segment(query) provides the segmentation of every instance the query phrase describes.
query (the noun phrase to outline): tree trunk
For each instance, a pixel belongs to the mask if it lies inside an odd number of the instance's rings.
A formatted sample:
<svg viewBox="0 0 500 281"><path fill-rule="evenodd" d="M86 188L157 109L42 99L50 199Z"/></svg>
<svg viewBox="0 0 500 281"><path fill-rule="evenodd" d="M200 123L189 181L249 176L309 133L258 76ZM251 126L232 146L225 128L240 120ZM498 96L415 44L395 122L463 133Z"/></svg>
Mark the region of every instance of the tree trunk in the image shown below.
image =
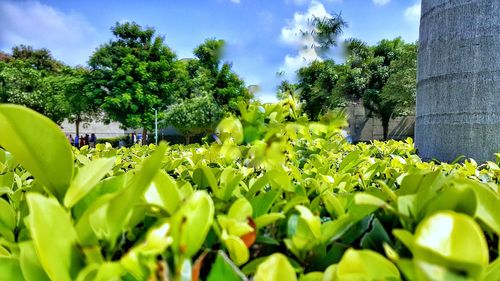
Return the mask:
<svg viewBox="0 0 500 281"><path fill-rule="evenodd" d="M389 121L382 121L383 131L383 139L384 141L388 139L389 123Z"/></svg>
<svg viewBox="0 0 500 281"><path fill-rule="evenodd" d="M143 128L142 137L142 145L147 145L147 129L145 128Z"/></svg>
<svg viewBox="0 0 500 281"><path fill-rule="evenodd" d="M79 136L79 128L81 121L80 117L77 117L75 120L75 126L76 136Z"/></svg>
<svg viewBox="0 0 500 281"><path fill-rule="evenodd" d="M190 144L190 140L191 136L189 135L187 135L185 136L186 144Z"/></svg>

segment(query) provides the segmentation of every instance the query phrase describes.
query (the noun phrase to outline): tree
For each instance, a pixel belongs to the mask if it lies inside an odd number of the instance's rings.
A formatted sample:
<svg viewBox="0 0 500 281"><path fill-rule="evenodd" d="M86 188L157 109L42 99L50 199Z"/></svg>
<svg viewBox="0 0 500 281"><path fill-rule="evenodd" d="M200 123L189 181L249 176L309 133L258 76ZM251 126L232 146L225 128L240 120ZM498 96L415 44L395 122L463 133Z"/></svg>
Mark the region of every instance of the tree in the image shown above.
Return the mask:
<svg viewBox="0 0 500 281"><path fill-rule="evenodd" d="M401 79L400 67L404 64L409 65L413 63L416 70L416 48L415 44L406 44L400 37L393 40L382 40L376 45L372 47L373 56L368 59L366 67L368 67L371 76L367 86L367 90L363 93L363 105L369 110L371 115L381 120L383 129L383 137L385 141L388 137L389 123L391 119L404 113L410 107L414 104L415 95L410 94L397 91L395 84L404 85L403 88L416 88L416 75L412 78L410 73L405 73L410 75L403 81L398 81L398 75ZM392 75L397 75L392 78L391 86L385 87ZM414 52L408 51L413 49Z"/></svg>
<svg viewBox="0 0 500 281"><path fill-rule="evenodd" d="M404 50L399 58L391 62L390 68L392 72L384 86L381 94L383 99L393 103L396 105L395 110L397 110L398 114L404 114L408 112L412 112L415 107L416 99L416 87L417 65L417 51L418 49L417 44L408 44L404 46Z"/></svg>
<svg viewBox="0 0 500 281"><path fill-rule="evenodd" d="M312 18L308 19L308 29L302 31L302 35L305 39L304 41L308 44L304 47L314 49L315 53L323 57L324 57L331 48L338 46L339 41L338 40L339 36L343 34L344 28L348 27L347 23L342 17L340 13L336 15L334 12L333 16L318 17L313 15Z"/></svg>
<svg viewBox="0 0 500 281"><path fill-rule="evenodd" d="M246 87L244 82L237 74L232 71L230 63L226 62L222 63L222 56L224 52L225 44L223 40L211 39L207 39L204 43L198 46L194 51L195 59L191 60L189 67L190 76L196 83L192 84L190 96L195 96L207 93L212 96L219 105L226 111L234 113L238 113L238 103L242 101L247 102L251 99L252 95Z"/></svg>
<svg viewBox="0 0 500 281"><path fill-rule="evenodd" d="M327 60L325 61L314 61L308 66L299 69L298 74L298 86L300 95L300 99L302 103L302 110L313 120L318 120L319 116L329 110L345 106L346 100L343 94L337 90L339 78L343 70L344 66L335 64L333 60Z"/></svg>
<svg viewBox="0 0 500 281"><path fill-rule="evenodd" d="M165 117L165 121L180 131L186 137L186 144L189 144L192 137L199 134L204 134L212 132L218 122L222 119L224 112L222 108L218 105L212 97L206 95L204 96L191 98L182 101L169 107Z"/></svg>
<svg viewBox="0 0 500 281"><path fill-rule="evenodd" d="M45 115L57 123L61 123L67 116L67 102L61 92L55 92L51 86L51 81L58 76L63 65L57 62L50 56L50 52L43 51L44 54L49 54L41 59L37 59L37 64L34 64L34 59L29 56L26 51L23 56L16 55L7 60L1 62L0 71L0 102L5 103L12 103L24 105ZM51 67L42 67L39 65L51 65ZM33 53L37 53L37 50L30 49ZM57 68L53 68L52 65L57 65Z"/></svg>
<svg viewBox="0 0 500 281"><path fill-rule="evenodd" d="M47 90L55 95L63 97L66 103L65 107L66 113L65 115L69 122L74 122L76 135L79 135L80 124L84 122L89 122L97 118L99 112L97 104L93 101L91 92L88 85L89 70L82 67L77 67L73 68L69 67L65 67L60 73L59 75L52 76L47 79Z"/></svg>
<svg viewBox="0 0 500 281"><path fill-rule="evenodd" d="M175 68L175 55L169 47L165 45L163 37L155 36L154 28L143 28L135 23L126 22L122 24L118 23L111 29L115 39L99 47L91 57L89 63L91 70L91 81L93 96L110 119L121 123L124 127L131 128L143 127L143 145L147 142L147 132L153 128L155 114L154 109L161 113L167 106L175 101L179 90L175 82L176 75Z"/></svg>
<svg viewBox="0 0 500 281"><path fill-rule="evenodd" d="M241 102L248 103L252 96L252 92L246 87L244 82L237 74L232 71L230 63L222 62L222 57L224 45L224 40L208 39L194 50L195 58L189 59L185 59L178 61L179 69L176 76L178 85L181 85L182 91L178 97L177 102L169 108L166 114L166 123L172 125L184 134L188 143L191 137L198 134L211 132L226 113L239 114L238 104Z"/></svg>
<svg viewBox="0 0 500 281"><path fill-rule="evenodd" d="M12 48L12 59L22 60L26 62L33 68L36 70L51 72L58 72L64 68L64 64L54 59L51 54L49 50L44 48L40 49L33 49L31 46L21 45Z"/></svg>

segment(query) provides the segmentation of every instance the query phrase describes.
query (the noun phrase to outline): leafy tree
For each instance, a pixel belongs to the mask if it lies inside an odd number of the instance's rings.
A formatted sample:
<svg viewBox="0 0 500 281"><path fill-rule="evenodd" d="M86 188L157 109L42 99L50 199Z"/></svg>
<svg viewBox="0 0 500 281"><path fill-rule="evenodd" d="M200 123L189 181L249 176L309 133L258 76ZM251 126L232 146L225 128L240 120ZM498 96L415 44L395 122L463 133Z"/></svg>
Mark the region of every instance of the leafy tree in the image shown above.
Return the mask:
<svg viewBox="0 0 500 281"><path fill-rule="evenodd" d="M299 69L298 74L298 86L300 93L300 99L303 104L302 109L311 119L316 120L318 119L319 115L324 113L331 109L345 106L346 100L343 94L337 90L338 84L341 74L344 70L344 66L335 64L333 60L328 60L324 61L314 61L309 66Z"/></svg>
<svg viewBox="0 0 500 281"><path fill-rule="evenodd" d="M171 49L165 45L163 37L155 36L154 28L143 28L135 23L126 22L122 24L118 23L111 29L115 39L99 47L89 60L89 64L91 68L91 84L94 97L111 120L117 121L127 128L143 127L143 145L146 141L147 132L153 128L154 120L154 108L161 112L166 109L168 105L174 102L180 90L176 82L176 68L175 55Z"/></svg>
<svg viewBox="0 0 500 281"><path fill-rule="evenodd" d="M416 87L417 65L417 52L418 48L416 44L408 44L404 46L404 50L401 55L397 60L392 61L390 67L392 72L382 90L381 96L382 94L383 99L396 105L395 110L401 115L414 110L416 99Z"/></svg>
<svg viewBox="0 0 500 281"><path fill-rule="evenodd" d="M76 135L79 135L80 124L91 121L98 118L99 113L98 106L94 101L90 90L88 84L89 70L82 67L77 67L73 68L69 67L65 67L59 75L51 76L47 78L47 91L64 98L65 102L66 116L69 122L75 122L75 127Z"/></svg>
<svg viewBox="0 0 500 281"><path fill-rule="evenodd" d="M198 59L199 65L205 68L210 71L215 75L217 75L222 56L224 51L225 43L223 40L211 39L207 39L204 43L195 48L193 52Z"/></svg>
<svg viewBox="0 0 500 281"><path fill-rule="evenodd" d="M13 51L14 55L0 63L0 102L5 103L14 103L23 105L31 108L47 116L57 123L62 122L67 116L67 102L64 95L59 92L55 92L51 86L51 81L58 75L63 65L55 61L47 50L40 51L44 54L42 60L38 55L34 58L29 56L29 54L39 54L39 50L34 50L28 47L18 48L24 50L22 57L18 51ZM31 49L31 53L27 51Z"/></svg>
<svg viewBox="0 0 500 281"><path fill-rule="evenodd" d="M404 113L414 104L415 97L415 93L411 94L411 89L416 89L416 72L405 71L399 67L403 65L410 66L413 62L413 67L416 71L416 44L406 44L400 37L393 40L382 40L376 45L372 47L372 56L367 59L365 67L369 70L370 76L367 87L362 96L364 106L369 110L371 115L381 120L383 129L383 135L384 139L388 139L388 133L389 123L391 119ZM401 85L407 92L399 92L397 84ZM391 80L390 86L385 87L389 80ZM405 80L395 80L401 78L406 75ZM396 76L391 79L392 74Z"/></svg>
<svg viewBox="0 0 500 281"><path fill-rule="evenodd" d="M64 65L60 62L54 59L51 54L49 50L44 48L40 49L33 49L31 46L21 45L12 48L12 59L22 60L28 63L36 70L46 71L51 72L57 72L63 69Z"/></svg>
<svg viewBox="0 0 500 281"><path fill-rule="evenodd" d="M187 145L192 137L199 134L204 134L212 132L216 125L222 118L224 113L222 109L211 96L206 95L204 96L191 98L182 101L169 107L165 117L165 121L173 126L181 132L185 136Z"/></svg>
<svg viewBox="0 0 500 281"><path fill-rule="evenodd" d="M189 97L198 96L201 94L210 94L220 106L226 111L234 113L238 113L238 103L242 101L247 102L251 99L252 95L245 86L244 82L237 74L232 71L230 63L226 62L222 63L222 56L224 52L224 48L225 44L223 40L208 39L194 50L195 59L190 60L189 68L190 78L195 82L191 85Z"/></svg>
<svg viewBox="0 0 500 281"><path fill-rule="evenodd" d="M178 85L182 88L175 105L169 107L165 118L167 123L174 126L185 135L187 143L191 137L198 134L212 132L215 126L221 119L225 113L239 114L238 104L241 102L248 103L255 88L254 86L251 91L246 87L244 81L233 72L230 64L226 62L222 63L222 57L224 45L224 40L208 39L194 50L195 59L185 59L178 61L179 69L176 76Z"/></svg>
<svg viewBox="0 0 500 281"><path fill-rule="evenodd" d="M332 47L337 47L339 42L338 40L339 36L343 34L344 30L348 25L346 21L342 18L341 14L335 14L334 12L333 16L327 17L320 17L314 16L307 21L309 25L307 29L302 31L302 35L309 44L304 47L314 49L314 51L322 57L324 57Z"/></svg>

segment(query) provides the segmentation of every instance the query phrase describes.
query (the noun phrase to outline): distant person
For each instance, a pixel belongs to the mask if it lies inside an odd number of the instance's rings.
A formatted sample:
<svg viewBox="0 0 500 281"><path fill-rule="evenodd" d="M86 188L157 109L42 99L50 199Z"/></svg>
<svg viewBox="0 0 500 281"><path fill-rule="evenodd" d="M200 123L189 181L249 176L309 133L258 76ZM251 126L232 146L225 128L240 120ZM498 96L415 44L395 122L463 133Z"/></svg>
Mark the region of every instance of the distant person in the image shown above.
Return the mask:
<svg viewBox="0 0 500 281"><path fill-rule="evenodd" d="M79 148L79 138L77 134L76 135L74 139L74 146L77 148Z"/></svg>
<svg viewBox="0 0 500 281"><path fill-rule="evenodd" d="M69 143L72 145L74 145L74 140L71 134L69 134L67 138L68 138Z"/></svg>
<svg viewBox="0 0 500 281"><path fill-rule="evenodd" d="M130 146L131 144L131 134L127 134L125 138L125 144L126 146Z"/></svg>
<svg viewBox="0 0 500 281"><path fill-rule="evenodd" d="M90 145L90 137L87 133L85 136L85 145Z"/></svg>
<svg viewBox="0 0 500 281"><path fill-rule="evenodd" d="M141 144L142 139L142 135L140 132L137 136L137 143L140 144Z"/></svg>
<svg viewBox="0 0 500 281"><path fill-rule="evenodd" d="M93 133L92 132L90 137L89 144L92 149L93 148L95 147L97 140L96 135Z"/></svg>
<svg viewBox="0 0 500 281"><path fill-rule="evenodd" d="M132 134L132 144L136 144L137 142L137 137L134 131Z"/></svg>
<svg viewBox="0 0 500 281"><path fill-rule="evenodd" d="M80 140L79 145L80 148L84 146L85 144L85 139L83 135L80 135L79 142Z"/></svg>

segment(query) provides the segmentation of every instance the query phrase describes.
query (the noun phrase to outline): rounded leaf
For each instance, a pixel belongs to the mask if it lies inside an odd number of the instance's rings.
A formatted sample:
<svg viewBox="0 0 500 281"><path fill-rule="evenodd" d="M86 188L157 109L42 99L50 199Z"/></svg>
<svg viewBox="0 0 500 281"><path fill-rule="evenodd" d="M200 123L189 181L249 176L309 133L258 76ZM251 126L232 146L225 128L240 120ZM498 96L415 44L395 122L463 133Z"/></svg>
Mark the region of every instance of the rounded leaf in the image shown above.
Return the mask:
<svg viewBox="0 0 500 281"><path fill-rule="evenodd" d="M259 265L257 269L253 281L281 281L285 280L290 281L296 281L297 279L294 269L288 260L283 254L279 253L275 253L267 258L264 262Z"/></svg>
<svg viewBox="0 0 500 281"><path fill-rule="evenodd" d="M241 122L237 119L233 117L227 117L221 121L217 127L216 131L220 134L220 137L223 141L229 138L233 139L235 143L239 144L243 142L244 137L243 128Z"/></svg>
<svg viewBox="0 0 500 281"><path fill-rule="evenodd" d="M2 104L0 107L0 145L8 150L35 178L46 186L50 192L58 198L62 199L71 182L73 174L73 158L71 146L64 134L58 126L48 118L32 110L22 106Z"/></svg>
<svg viewBox="0 0 500 281"><path fill-rule="evenodd" d="M414 252L415 258L460 269L462 269L468 265L473 266L470 268L465 268L470 274L474 275L479 274L480 269L488 266L489 256L487 243L482 230L476 222L470 217L466 215L449 211L444 211L435 214L422 221L418 226L415 234L414 247Z"/></svg>
<svg viewBox="0 0 500 281"><path fill-rule="evenodd" d="M197 191L191 195L171 218L172 231L171 234L174 242L173 246L176 251L181 252L189 256L193 256L201 247L213 223L214 211L214 207L213 202L209 195L204 191Z"/></svg>
<svg viewBox="0 0 500 281"><path fill-rule="evenodd" d="M360 250L348 249L345 253L337 266L336 273L337 280L390 280L392 279L399 280L400 276L398 269L394 264L378 253L370 250ZM360 279L353 279L358 278Z"/></svg>

